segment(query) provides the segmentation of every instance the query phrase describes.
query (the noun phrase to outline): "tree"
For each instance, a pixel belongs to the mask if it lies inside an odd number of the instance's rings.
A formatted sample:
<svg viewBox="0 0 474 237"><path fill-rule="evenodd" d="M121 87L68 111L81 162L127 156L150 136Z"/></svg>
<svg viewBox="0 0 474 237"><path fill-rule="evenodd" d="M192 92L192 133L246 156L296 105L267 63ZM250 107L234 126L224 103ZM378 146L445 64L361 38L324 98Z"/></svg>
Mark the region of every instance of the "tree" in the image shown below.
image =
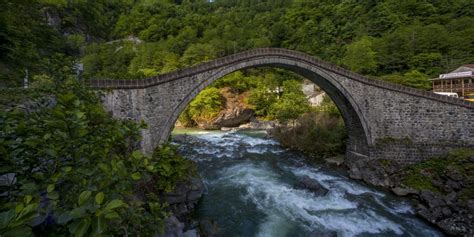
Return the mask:
<svg viewBox="0 0 474 237"><path fill-rule="evenodd" d="M196 97L189 105L189 113L191 117L194 121L209 121L216 117L223 107L224 105L222 95L220 94L218 88L210 87L205 89L200 93Z"/></svg>
<svg viewBox="0 0 474 237"><path fill-rule="evenodd" d="M310 110L310 106L308 101L305 95L301 90L301 85L296 81L292 80L288 80L283 83L283 96L275 103L271 105L270 110L270 114L273 118L278 120L284 122L298 118L298 116Z"/></svg>
<svg viewBox="0 0 474 237"><path fill-rule="evenodd" d="M346 51L345 55L342 61L347 66L352 70L361 73L367 74L374 73L378 67L378 63L376 58L376 54L372 46L373 41L371 37L362 37L362 38L348 45Z"/></svg>

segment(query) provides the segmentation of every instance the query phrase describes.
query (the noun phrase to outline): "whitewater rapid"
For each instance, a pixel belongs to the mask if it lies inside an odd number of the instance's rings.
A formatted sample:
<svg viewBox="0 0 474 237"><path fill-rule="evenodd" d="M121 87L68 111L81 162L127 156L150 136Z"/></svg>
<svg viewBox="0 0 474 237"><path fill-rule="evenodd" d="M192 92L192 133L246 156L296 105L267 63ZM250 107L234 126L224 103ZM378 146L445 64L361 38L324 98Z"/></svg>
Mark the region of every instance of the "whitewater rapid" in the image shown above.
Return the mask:
<svg viewBox="0 0 474 237"><path fill-rule="evenodd" d="M197 209L197 218L214 221L219 225L220 236L307 236L313 232L335 231L340 236L443 236L442 234L416 217L409 201L369 187L348 178L342 172L327 169L321 166L308 165L301 154L287 151L279 146L278 142L265 137L263 133L255 132L211 132L197 131L187 135L196 137L192 142L181 141L179 151L186 157L197 162L200 175L203 177L207 190ZM306 190L293 188L294 184L304 175L316 180L329 191L326 195L318 197Z"/></svg>

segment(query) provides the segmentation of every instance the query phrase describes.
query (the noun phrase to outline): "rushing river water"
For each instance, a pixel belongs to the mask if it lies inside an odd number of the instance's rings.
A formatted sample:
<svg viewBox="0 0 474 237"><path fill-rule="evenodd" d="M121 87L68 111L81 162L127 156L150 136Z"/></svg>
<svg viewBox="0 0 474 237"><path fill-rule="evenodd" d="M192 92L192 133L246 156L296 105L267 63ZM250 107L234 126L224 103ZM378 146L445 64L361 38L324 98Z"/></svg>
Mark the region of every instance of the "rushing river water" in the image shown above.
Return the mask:
<svg viewBox="0 0 474 237"><path fill-rule="evenodd" d="M283 149L273 140L266 138L262 132L221 132L187 131L188 135L197 137L200 141L197 145L190 142L180 142L180 152L185 156L197 162L199 173L203 177L206 187L206 192L197 208L197 219L210 220L217 222L220 236L308 236L314 231L336 231L341 236L442 236L442 234L414 216L414 212L408 200L366 186L348 178L341 172L307 164L301 155ZM330 190L325 196L317 197L308 191L292 187L304 174L317 180L326 188Z"/></svg>

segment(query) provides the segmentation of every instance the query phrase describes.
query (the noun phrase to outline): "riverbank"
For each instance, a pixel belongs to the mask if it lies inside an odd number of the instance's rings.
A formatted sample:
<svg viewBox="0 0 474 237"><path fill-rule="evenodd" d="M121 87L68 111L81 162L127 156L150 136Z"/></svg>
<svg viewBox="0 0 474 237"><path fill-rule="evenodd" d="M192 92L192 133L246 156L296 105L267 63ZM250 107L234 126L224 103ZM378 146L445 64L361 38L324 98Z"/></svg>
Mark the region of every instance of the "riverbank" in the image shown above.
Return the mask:
<svg viewBox="0 0 474 237"><path fill-rule="evenodd" d="M416 210L417 215L435 225L448 235L453 236L474 236L474 150L456 150L445 156L429 160L416 164L403 167L395 162L387 160L376 159L368 160L348 160L344 163L348 169L350 178L361 180L370 185L381 187L394 193L399 196L406 196L412 199L417 203Z"/></svg>

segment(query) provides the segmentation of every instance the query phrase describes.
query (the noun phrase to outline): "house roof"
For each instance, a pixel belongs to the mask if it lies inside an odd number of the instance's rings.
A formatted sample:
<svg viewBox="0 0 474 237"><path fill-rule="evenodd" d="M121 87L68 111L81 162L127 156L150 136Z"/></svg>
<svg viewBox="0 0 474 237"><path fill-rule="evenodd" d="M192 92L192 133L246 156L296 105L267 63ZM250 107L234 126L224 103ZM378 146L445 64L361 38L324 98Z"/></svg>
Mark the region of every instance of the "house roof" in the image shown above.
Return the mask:
<svg viewBox="0 0 474 237"><path fill-rule="evenodd" d="M462 72L469 71L474 71L474 64L466 64L464 65L463 65L459 67L450 73Z"/></svg>
<svg viewBox="0 0 474 237"><path fill-rule="evenodd" d="M447 80L459 78L470 78L474 77L474 64L466 64L459 67L455 70L451 72L444 74L440 74L438 78L429 79L432 80Z"/></svg>

